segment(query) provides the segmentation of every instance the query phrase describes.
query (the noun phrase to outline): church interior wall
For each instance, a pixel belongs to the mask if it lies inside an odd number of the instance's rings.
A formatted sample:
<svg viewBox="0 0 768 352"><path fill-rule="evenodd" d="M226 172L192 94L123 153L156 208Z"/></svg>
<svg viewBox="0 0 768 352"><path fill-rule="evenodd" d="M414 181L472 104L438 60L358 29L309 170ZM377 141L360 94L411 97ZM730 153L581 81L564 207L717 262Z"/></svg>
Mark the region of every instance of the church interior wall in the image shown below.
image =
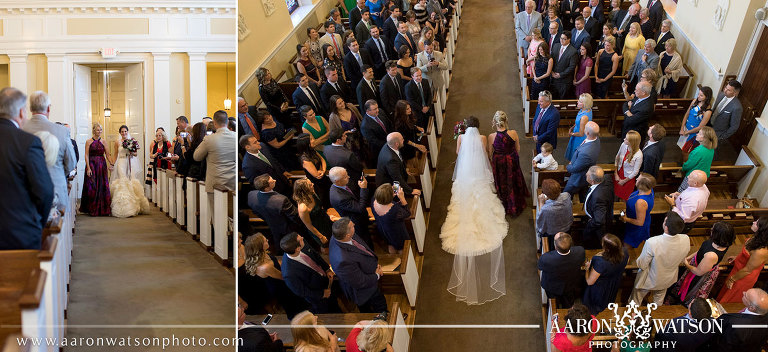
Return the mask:
<svg viewBox="0 0 768 352"><path fill-rule="evenodd" d="M234 63L216 62L207 62L207 75L208 79L207 90L207 116L213 116L213 113L218 110L224 110L230 115L236 115L235 109L237 105L236 92L234 87L234 83L236 79L236 71ZM224 99L228 98L233 102L229 110L224 109Z"/></svg>
<svg viewBox="0 0 768 352"><path fill-rule="evenodd" d="M186 53L172 53L170 57L170 87L171 97L170 108L172 117L185 116L192 122L200 122L203 116L190 116L190 93L189 86L190 82L189 73L189 60Z"/></svg>

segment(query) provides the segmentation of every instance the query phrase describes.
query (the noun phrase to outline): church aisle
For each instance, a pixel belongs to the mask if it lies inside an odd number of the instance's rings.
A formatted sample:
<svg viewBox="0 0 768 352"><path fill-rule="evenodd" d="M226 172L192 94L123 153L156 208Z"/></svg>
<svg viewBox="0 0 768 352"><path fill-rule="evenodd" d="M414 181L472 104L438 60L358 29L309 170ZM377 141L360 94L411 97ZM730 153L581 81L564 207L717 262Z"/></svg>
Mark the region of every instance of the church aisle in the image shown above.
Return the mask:
<svg viewBox="0 0 768 352"><path fill-rule="evenodd" d="M472 114L480 119L480 132L487 135L492 132L491 121L495 110L504 110L510 118L510 128L517 130L521 137L521 168L529 184L532 154L535 144L524 137L524 132L513 18L513 1L465 0L446 112L440 156L425 248L421 285L417 302L416 324L542 324L539 279L537 275L534 230L530 206L517 218L508 217L510 231L504 242L507 294L497 300L478 306L469 306L456 300L446 289L454 257L441 249L439 234L450 200L451 179L455 163L455 142L451 138L455 122ZM420 352L441 351L544 351L544 327L537 329L414 329L411 350Z"/></svg>
<svg viewBox="0 0 768 352"><path fill-rule="evenodd" d="M156 207L152 207L151 214L125 219L79 215L76 223L71 274L67 338L88 337L151 337L205 338L211 345L217 337L234 337L235 281L234 275L221 265L183 232ZM172 329L159 327L138 328L129 326L108 328L78 327L78 325L231 325L227 328L196 327L190 328L176 327ZM106 351L110 348L66 348L67 351ZM227 348L206 347L206 351L233 351L231 339ZM163 347L153 347L142 351L160 351ZM185 350L178 347L165 350Z"/></svg>

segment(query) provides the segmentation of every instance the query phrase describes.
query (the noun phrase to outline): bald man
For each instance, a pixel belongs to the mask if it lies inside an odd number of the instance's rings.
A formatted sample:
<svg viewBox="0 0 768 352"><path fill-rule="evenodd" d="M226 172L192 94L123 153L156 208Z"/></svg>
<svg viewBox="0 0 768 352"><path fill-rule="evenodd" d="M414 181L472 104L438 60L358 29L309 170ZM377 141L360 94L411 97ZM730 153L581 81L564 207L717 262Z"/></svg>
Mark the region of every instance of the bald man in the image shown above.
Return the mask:
<svg viewBox="0 0 768 352"><path fill-rule="evenodd" d="M376 176L376 184L381 185L387 183L399 182L400 186L404 191L405 194L410 194L417 195L422 192L409 186L407 182L408 176L405 163L400 154L400 150L404 143L404 139L400 133L396 132L392 132L387 135L386 146L382 147L378 157Z"/></svg>
<svg viewBox="0 0 768 352"><path fill-rule="evenodd" d="M705 184L707 180L707 176L702 170L693 170L688 177L688 187L682 192L676 192L671 194L665 195L665 200L672 208L671 210L677 213L682 217L686 224L684 233L690 231L694 222L696 221L706 208L710 192Z"/></svg>
<svg viewBox="0 0 768 352"><path fill-rule="evenodd" d="M723 331L714 338L710 347L712 351L733 351L748 352L752 351L759 352L768 339L768 329L764 328L735 328L736 325L768 325L768 293L758 288L753 288L746 291L743 296L742 301L746 308L740 312L724 314L718 318L723 322Z"/></svg>
<svg viewBox="0 0 768 352"><path fill-rule="evenodd" d="M567 171L571 174L563 191L570 193L572 195L579 194L581 202L586 196L588 185L585 175L588 169L596 164L600 151L600 141L598 137L600 128L598 124L590 120L585 127L586 140L578 147L574 153L570 163L566 167Z"/></svg>

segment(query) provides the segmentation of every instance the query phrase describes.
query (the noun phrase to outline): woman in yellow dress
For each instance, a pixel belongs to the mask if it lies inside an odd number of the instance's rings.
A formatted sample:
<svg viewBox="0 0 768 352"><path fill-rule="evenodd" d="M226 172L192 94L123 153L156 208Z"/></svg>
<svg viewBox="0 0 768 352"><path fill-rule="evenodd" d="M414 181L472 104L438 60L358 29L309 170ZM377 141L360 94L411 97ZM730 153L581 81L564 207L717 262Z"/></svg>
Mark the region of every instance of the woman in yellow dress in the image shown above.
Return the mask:
<svg viewBox="0 0 768 352"><path fill-rule="evenodd" d="M623 62L622 74L625 74L632 65L639 50L644 48L645 44L645 39L642 34L641 27L637 22L633 22L630 26L629 32L624 41L624 47L622 52Z"/></svg>

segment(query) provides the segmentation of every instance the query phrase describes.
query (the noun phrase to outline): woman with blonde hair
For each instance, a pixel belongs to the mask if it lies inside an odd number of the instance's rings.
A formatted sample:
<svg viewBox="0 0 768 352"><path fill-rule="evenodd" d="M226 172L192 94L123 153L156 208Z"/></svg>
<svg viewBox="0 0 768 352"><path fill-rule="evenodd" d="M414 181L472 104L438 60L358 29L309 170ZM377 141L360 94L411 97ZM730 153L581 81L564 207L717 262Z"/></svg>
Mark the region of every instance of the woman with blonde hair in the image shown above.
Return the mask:
<svg viewBox="0 0 768 352"><path fill-rule="evenodd" d="M688 187L688 177L693 170L701 170L709 177L711 166L718 141L716 133L712 127L704 126L699 131L696 136L696 140L700 145L693 149L688 156L688 160L682 165L681 171L685 176L677 192L681 192Z"/></svg>
<svg viewBox="0 0 768 352"><path fill-rule="evenodd" d="M291 319L291 331L294 341L294 351L299 352L335 352L339 351L336 335L323 326L318 324L318 317L308 311L303 311Z"/></svg>
<svg viewBox="0 0 768 352"><path fill-rule="evenodd" d="M527 70L528 75L533 76L535 75L534 66L534 59L536 58L538 51L538 47L540 44L545 42L542 36L540 28L532 28L531 33L532 39L529 45L528 51Z"/></svg>
<svg viewBox="0 0 768 352"><path fill-rule="evenodd" d="M385 321L381 320L374 320L362 329L356 339L357 347L360 352L394 352L394 350L390 343L392 336L391 329ZM351 352L348 348L347 352Z"/></svg>
<svg viewBox="0 0 768 352"><path fill-rule="evenodd" d="M650 237L651 212L654 206L654 193L653 189L656 184L656 180L652 175L645 173L640 173L636 182L637 190L631 193L626 202L626 214L621 216L620 220L626 224L625 230L624 245L628 248L636 248Z"/></svg>
<svg viewBox="0 0 768 352"><path fill-rule="evenodd" d="M624 41L624 45L621 57L624 59L621 73L625 74L632 65L639 50L644 49L646 38L643 37L640 24L634 21L630 26L629 31Z"/></svg>
<svg viewBox="0 0 768 352"><path fill-rule="evenodd" d="M617 197L623 200L627 200L635 187L635 178L639 173L642 163L642 152L640 148L641 136L637 131L629 131L626 135L622 144L615 158L615 163L616 171L614 174L614 192Z"/></svg>
<svg viewBox="0 0 768 352"><path fill-rule="evenodd" d="M80 211L91 216L111 216L111 194L109 186L108 168L107 164L112 164L108 149L102 139L103 127L97 122L93 124L92 133L92 137L86 142L84 158L86 169L81 199Z"/></svg>
<svg viewBox="0 0 768 352"><path fill-rule="evenodd" d="M516 215L520 214L525 208L527 203L526 198L529 194L522 171L520 167L519 158L520 144L518 135L515 130L508 130L508 118L505 112L501 111L497 111L494 115L493 122L496 132L490 134L488 138L488 150L497 191L497 195L501 200L507 214Z"/></svg>
<svg viewBox="0 0 768 352"><path fill-rule="evenodd" d="M661 72L661 76L659 81L657 84L657 89L660 95L664 98L669 98L676 90L676 84L683 70L683 62L681 57L677 50L677 44L675 38L670 38L665 43L665 50L659 56L659 69Z"/></svg>
<svg viewBox="0 0 768 352"><path fill-rule="evenodd" d="M593 99L591 95L587 93L583 93L578 98L577 105L578 111L575 121L575 125L570 128L569 131L570 138L565 155L566 160L571 160L576 150L586 138L585 131L586 122L592 121L593 115L592 113Z"/></svg>

